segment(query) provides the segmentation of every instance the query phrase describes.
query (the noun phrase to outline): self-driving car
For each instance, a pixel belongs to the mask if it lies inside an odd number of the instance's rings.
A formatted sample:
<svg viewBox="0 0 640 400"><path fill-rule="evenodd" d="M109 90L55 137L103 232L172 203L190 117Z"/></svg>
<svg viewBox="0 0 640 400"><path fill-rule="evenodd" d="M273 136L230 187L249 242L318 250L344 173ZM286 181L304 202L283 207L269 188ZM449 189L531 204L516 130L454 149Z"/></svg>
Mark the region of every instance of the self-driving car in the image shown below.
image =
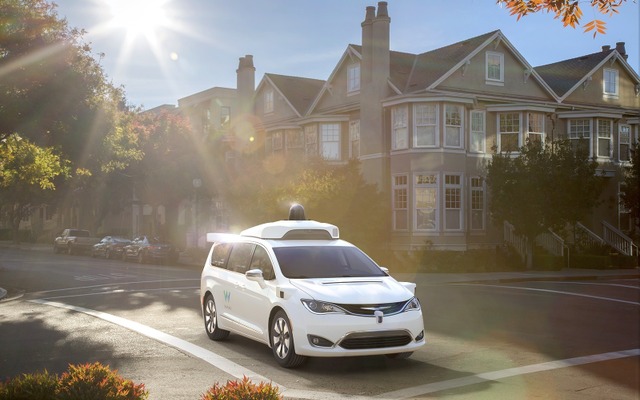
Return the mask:
<svg viewBox="0 0 640 400"><path fill-rule="evenodd" d="M206 333L212 341L225 339L231 332L263 343L271 348L276 361L282 366L288 368L299 366L308 357L331 357L383 355L393 358L406 358L426 343L420 302L415 295L415 283L397 281L356 246L339 238L339 228L334 225L304 219L304 211L290 211L293 218L260 225L244 230L239 234L211 233L206 236L212 244L201 275L201 305Z"/></svg>

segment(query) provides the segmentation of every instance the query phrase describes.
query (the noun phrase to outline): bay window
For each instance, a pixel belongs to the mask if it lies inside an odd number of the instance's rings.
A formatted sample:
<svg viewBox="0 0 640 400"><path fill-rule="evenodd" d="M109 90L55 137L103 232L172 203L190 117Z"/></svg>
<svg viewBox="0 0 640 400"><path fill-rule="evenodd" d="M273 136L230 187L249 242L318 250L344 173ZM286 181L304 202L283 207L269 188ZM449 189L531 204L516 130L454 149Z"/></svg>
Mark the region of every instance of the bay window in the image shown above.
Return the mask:
<svg viewBox="0 0 640 400"><path fill-rule="evenodd" d="M415 230L436 231L438 227L437 208L438 210L438 176L435 174L419 174L415 176L414 200L415 198Z"/></svg>
<svg viewBox="0 0 640 400"><path fill-rule="evenodd" d="M331 123L329 124L321 124L320 127L321 153L322 157L326 160L333 161L337 161L341 159L340 150L340 123Z"/></svg>
<svg viewBox="0 0 640 400"><path fill-rule="evenodd" d="M392 150L406 149L408 148L408 144L407 107L405 106L397 106L392 109Z"/></svg>
<svg viewBox="0 0 640 400"><path fill-rule="evenodd" d="M408 230L408 179L407 175L397 175L393 177L393 183L392 181L393 191L392 205L393 211L393 230Z"/></svg>
<svg viewBox="0 0 640 400"><path fill-rule="evenodd" d="M460 175L445 175L444 192L445 190L445 230L462 230L462 192L461 179Z"/></svg>
<svg viewBox="0 0 640 400"><path fill-rule="evenodd" d="M520 146L519 142L520 130L520 113L500 113L498 117L499 148L501 152L517 152Z"/></svg>
<svg viewBox="0 0 640 400"><path fill-rule="evenodd" d="M605 119L597 119L597 145L598 149L597 152L597 156L603 158L611 158L612 142L612 121Z"/></svg>
<svg viewBox="0 0 640 400"><path fill-rule="evenodd" d="M414 147L438 147L438 106L435 104L414 104Z"/></svg>
<svg viewBox="0 0 640 400"><path fill-rule="evenodd" d="M463 146L462 138L463 126L463 108L462 106L446 104L445 107L445 147L449 147L462 148Z"/></svg>
<svg viewBox="0 0 640 400"><path fill-rule="evenodd" d="M470 151L480 153L484 153L485 151L486 134L485 113L484 111L471 111L470 146Z"/></svg>

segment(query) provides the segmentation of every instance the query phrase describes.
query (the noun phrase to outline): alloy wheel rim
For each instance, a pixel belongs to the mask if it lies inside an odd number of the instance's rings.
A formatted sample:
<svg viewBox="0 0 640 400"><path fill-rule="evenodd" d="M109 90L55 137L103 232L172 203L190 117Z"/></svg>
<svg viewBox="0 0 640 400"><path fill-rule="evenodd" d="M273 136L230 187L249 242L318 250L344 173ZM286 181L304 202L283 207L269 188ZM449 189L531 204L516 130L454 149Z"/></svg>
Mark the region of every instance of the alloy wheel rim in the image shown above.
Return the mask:
<svg viewBox="0 0 640 400"><path fill-rule="evenodd" d="M286 358L289 353L291 342L291 336L289 328L287 322L283 318L279 318L274 322L273 337L273 341L274 347L279 358L283 359Z"/></svg>
<svg viewBox="0 0 640 400"><path fill-rule="evenodd" d="M206 321L206 325L208 332L212 333L214 331L216 324L217 319L215 307L214 302L210 299L207 303Z"/></svg>

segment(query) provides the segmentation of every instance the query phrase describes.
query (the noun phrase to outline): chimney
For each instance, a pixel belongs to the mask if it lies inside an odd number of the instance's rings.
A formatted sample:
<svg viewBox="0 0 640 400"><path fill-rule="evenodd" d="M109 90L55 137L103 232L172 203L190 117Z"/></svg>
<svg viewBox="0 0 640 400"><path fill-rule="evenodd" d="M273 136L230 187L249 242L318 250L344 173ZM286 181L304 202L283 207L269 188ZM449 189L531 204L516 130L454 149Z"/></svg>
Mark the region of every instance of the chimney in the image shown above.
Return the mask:
<svg viewBox="0 0 640 400"><path fill-rule="evenodd" d="M625 42L617 42L616 45L616 50L626 61L628 58L628 56L626 52L625 46Z"/></svg>
<svg viewBox="0 0 640 400"><path fill-rule="evenodd" d="M237 88L239 109L240 113L247 113L251 111L252 104L255 88L255 68L253 62L253 55L247 55L244 57L240 57L237 72Z"/></svg>
<svg viewBox="0 0 640 400"><path fill-rule="evenodd" d="M611 46L607 45L603 45L602 48L602 52L608 52L610 50Z"/></svg>
<svg viewBox="0 0 640 400"><path fill-rule="evenodd" d="M373 21L372 32L372 58L372 74L373 84L377 86L382 90L386 89L388 80L390 73L390 20L387 8L387 2L381 0L378 4L378 8L376 17Z"/></svg>
<svg viewBox="0 0 640 400"><path fill-rule="evenodd" d="M366 11L365 20L361 23L362 31L362 50L361 73L361 85L363 86L371 82L372 57L373 45L372 46L373 38L373 21L375 17L375 6L367 6Z"/></svg>

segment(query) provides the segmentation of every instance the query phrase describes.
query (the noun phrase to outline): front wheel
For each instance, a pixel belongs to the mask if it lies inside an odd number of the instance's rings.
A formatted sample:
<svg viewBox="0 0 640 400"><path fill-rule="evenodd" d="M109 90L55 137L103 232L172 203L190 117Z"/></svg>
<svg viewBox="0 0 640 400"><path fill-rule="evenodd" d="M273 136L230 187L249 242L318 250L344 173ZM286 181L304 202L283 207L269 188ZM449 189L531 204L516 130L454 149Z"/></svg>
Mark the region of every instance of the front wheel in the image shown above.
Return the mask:
<svg viewBox="0 0 640 400"><path fill-rule="evenodd" d="M204 303L203 312L203 316L205 328L207 334L210 339L216 341L224 339L229 335L229 331L220 329L218 325L217 312L216 306L212 295L208 294L205 299Z"/></svg>
<svg viewBox="0 0 640 400"><path fill-rule="evenodd" d="M304 363L306 357L296 354L293 335L290 322L285 312L280 309L275 315L271 322L270 329L270 339L272 351L275 359L282 367L289 368L293 368L299 366Z"/></svg>

